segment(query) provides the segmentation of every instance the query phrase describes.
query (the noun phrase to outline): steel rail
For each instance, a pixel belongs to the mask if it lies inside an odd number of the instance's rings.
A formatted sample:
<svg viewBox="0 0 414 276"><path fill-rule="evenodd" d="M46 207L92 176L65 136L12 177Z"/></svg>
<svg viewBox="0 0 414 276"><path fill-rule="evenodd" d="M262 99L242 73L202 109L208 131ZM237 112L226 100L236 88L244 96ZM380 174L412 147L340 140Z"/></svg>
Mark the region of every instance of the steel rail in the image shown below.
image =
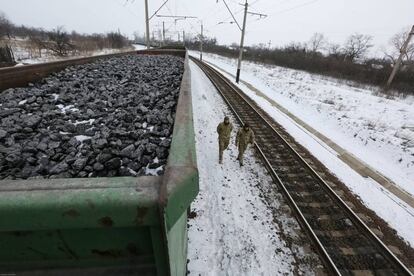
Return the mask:
<svg viewBox="0 0 414 276"><path fill-rule="evenodd" d="M192 57L190 58L203 70L229 106L240 122L243 123L243 121L219 87L213 77L217 77L222 81L246 103L264 123L269 128L280 138L289 149L317 179L321 185L320 186L327 192L329 197L335 202L339 204L349 217L359 229L367 234L366 236L381 253L383 253L389 262L394 264L394 267L398 269L401 275L413 275L410 271L371 230L358 216L339 196L303 158L277 130L273 127L269 121L260 114L256 107L252 106L250 99L247 99L243 92L226 78L219 72L211 66ZM333 275L342 275L337 267L305 217L290 194L283 182L277 174L263 151L259 145L255 142L255 146L264 162L272 177L277 183L286 197L293 211L297 214L298 220L307 235L313 242L327 270ZM215 76L211 75L212 72Z"/></svg>

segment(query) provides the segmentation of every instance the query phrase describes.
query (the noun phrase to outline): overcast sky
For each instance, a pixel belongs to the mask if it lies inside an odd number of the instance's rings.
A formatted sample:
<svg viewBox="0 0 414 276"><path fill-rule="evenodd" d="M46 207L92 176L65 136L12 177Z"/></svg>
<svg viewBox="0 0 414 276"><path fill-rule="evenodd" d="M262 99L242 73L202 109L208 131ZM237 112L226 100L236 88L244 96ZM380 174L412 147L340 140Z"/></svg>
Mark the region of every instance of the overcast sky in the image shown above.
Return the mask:
<svg viewBox="0 0 414 276"><path fill-rule="evenodd" d="M248 15L246 45L271 42L272 46L284 45L292 41L307 41L313 33L318 32L325 34L330 41L342 44L350 34L357 32L372 35L376 46L372 53L380 53L381 49L387 45L391 36L402 29L407 28L414 24L414 0L249 0L251 12L266 13L268 17L260 20L257 16ZM144 0L0 0L0 8L13 23L49 29L62 25L69 31L74 30L85 33L100 32L105 32L119 29L123 33L131 36L134 31L144 32ZM160 10L159 15L186 15L197 16L199 19L189 19L174 23L172 19L155 17L151 22L151 30L156 30L156 35L161 27L161 22L164 20L171 36L178 37L177 32L185 30L187 34L200 32L200 19L204 22L206 35L216 37L220 43L229 44L233 42L239 43L240 37L240 32L235 24L217 24L221 22L228 22L233 21L222 0L169 0L167 4ZM238 21L242 24L243 8L239 3L245 0L226 0L230 8L235 14ZM148 0L151 15L165 0Z"/></svg>

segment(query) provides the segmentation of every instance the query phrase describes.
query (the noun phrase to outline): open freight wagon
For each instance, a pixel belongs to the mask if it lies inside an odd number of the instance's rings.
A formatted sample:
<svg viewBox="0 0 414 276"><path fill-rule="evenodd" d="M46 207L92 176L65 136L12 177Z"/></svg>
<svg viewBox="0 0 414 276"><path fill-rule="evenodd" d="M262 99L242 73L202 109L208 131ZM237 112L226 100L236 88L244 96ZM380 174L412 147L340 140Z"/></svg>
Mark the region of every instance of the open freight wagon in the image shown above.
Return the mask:
<svg viewBox="0 0 414 276"><path fill-rule="evenodd" d="M198 191L198 172L196 163L189 68L186 50L159 50L137 51L132 54L151 55L175 55L185 59L183 77L181 83L174 122L173 134L167 163L162 176L43 179L21 180L0 180L0 274L33 275L185 275L187 260L187 212ZM68 66L90 63L100 58L131 54L131 53L75 59L42 64L0 69L0 91L13 87L24 86L51 73L62 70Z"/></svg>

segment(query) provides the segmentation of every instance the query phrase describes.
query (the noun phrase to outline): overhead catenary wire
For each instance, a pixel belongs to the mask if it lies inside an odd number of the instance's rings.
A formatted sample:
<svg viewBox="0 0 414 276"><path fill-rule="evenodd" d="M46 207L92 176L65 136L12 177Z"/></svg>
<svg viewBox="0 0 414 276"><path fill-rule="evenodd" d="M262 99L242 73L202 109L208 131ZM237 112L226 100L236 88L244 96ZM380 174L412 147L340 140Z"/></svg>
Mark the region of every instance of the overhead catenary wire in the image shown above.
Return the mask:
<svg viewBox="0 0 414 276"><path fill-rule="evenodd" d="M290 8L284 10L278 11L274 13L272 13L268 16L271 16L279 14L286 12L292 11L305 6L310 5L314 3L320 1L318 0L312 0L307 2L306 2Z"/></svg>
<svg viewBox="0 0 414 276"><path fill-rule="evenodd" d="M237 25L240 31L242 31L242 29L239 24L232 12L228 6L225 0L223 0L223 2L225 5L227 9L231 15L234 21Z"/></svg>
<svg viewBox="0 0 414 276"><path fill-rule="evenodd" d="M274 12L269 14L267 18L263 19L265 20L275 15L281 14L287 12L288 12L304 7L315 3L319 1L320 0L311 0L297 5L286 9ZM249 32L258 30L257 26L256 28L252 28L248 30L251 31ZM286 0L282 2L282 3L287 1Z"/></svg>
<svg viewBox="0 0 414 276"><path fill-rule="evenodd" d="M154 13L149 19L150 20L160 11L169 0L166 0Z"/></svg>

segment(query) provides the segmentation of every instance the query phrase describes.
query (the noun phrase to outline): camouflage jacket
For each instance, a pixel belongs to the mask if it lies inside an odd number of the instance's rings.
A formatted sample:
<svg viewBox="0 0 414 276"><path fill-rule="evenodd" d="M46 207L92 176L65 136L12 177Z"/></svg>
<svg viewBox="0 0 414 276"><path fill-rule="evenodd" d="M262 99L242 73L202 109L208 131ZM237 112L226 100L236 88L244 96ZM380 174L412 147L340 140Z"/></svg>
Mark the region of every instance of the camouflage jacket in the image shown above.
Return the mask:
<svg viewBox="0 0 414 276"><path fill-rule="evenodd" d="M236 138L236 145L241 147L246 148L249 143L254 144L254 134L252 130L250 129L247 131L245 131L242 127L238 132Z"/></svg>
<svg viewBox="0 0 414 276"><path fill-rule="evenodd" d="M223 122L222 122L218 125L217 130L219 137L219 139L230 139L232 128L233 130L233 126L232 123L230 123L227 125Z"/></svg>

